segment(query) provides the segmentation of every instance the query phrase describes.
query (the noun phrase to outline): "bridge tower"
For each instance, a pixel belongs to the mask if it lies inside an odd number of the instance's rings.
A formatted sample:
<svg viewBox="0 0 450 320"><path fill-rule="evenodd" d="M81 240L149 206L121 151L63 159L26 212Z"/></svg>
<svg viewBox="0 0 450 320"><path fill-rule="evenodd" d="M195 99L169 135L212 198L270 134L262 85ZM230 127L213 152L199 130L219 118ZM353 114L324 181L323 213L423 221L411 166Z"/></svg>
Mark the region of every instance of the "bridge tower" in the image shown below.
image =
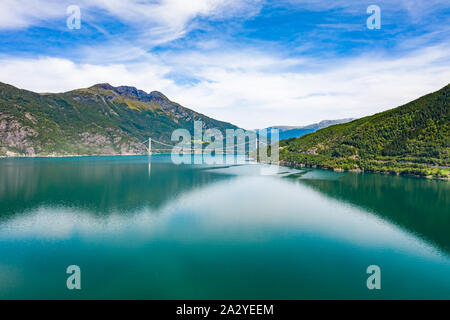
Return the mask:
<svg viewBox="0 0 450 320"><path fill-rule="evenodd" d="M148 155L152 155L152 140L150 137L148 140Z"/></svg>

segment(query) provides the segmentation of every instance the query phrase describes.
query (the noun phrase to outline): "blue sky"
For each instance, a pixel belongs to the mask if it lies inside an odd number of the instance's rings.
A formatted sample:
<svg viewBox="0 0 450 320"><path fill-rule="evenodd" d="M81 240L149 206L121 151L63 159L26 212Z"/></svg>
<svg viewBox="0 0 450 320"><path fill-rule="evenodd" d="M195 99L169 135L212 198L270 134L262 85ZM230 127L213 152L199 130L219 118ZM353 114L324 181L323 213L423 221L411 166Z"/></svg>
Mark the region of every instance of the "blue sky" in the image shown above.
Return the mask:
<svg viewBox="0 0 450 320"><path fill-rule="evenodd" d="M363 116L398 106L422 95L439 89L450 82L450 3L443 0L376 0L372 1L358 0L285 0L275 1L253 0L164 0L158 1L118 0L3 0L0 4L0 81L38 92L61 92L106 81L114 85L132 85L147 91L160 90L173 100L210 116L248 128L254 128L272 125L301 125L328 119ZM367 9L372 4L381 8L381 30L369 30L366 25ZM69 30L66 23L68 16L66 10L69 5L78 5L81 10L81 30Z"/></svg>

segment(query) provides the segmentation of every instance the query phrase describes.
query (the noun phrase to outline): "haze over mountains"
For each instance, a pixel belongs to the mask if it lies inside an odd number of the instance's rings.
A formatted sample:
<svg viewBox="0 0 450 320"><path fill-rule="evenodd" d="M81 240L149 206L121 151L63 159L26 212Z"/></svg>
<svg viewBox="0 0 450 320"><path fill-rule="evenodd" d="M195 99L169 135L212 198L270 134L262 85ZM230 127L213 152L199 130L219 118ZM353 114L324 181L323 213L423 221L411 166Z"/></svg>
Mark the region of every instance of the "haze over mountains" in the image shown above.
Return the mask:
<svg viewBox="0 0 450 320"><path fill-rule="evenodd" d="M114 87L108 84L98 84L88 88L62 93L48 93L42 94L20 89L0 82L0 155L78 155L101 154L143 154L147 152L146 145L140 142L150 138L172 145L171 134L175 129L184 128L192 132L194 121L202 121L205 129L216 128L222 131L226 129L237 129L234 125L213 119L171 101L161 93L156 91L149 93L127 86Z"/></svg>
<svg viewBox="0 0 450 320"><path fill-rule="evenodd" d="M347 119L329 120L324 120L318 123L308 125L304 126L274 126L266 128L269 132L272 129L279 129L279 140L281 140L300 137L306 134L315 132L319 130L333 125L345 123L349 122L354 120L354 118L345 118Z"/></svg>

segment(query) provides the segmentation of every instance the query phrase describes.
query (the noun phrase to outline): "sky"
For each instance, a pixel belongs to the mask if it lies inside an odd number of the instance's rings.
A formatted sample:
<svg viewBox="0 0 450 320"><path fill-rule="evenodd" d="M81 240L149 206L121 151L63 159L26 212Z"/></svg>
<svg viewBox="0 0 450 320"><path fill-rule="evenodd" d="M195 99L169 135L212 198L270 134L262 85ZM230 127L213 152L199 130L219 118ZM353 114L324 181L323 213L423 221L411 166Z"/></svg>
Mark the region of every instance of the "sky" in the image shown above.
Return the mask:
<svg viewBox="0 0 450 320"><path fill-rule="evenodd" d="M214 118L232 123L247 129L261 128L274 125L305 125L325 120L362 117L402 105L425 94L436 91L450 83L450 1L444 0L240 0L0 0L0 81L24 89L40 92L62 92L103 83L134 86L148 92L159 90L173 101ZM380 8L380 29L368 28L367 21L374 12L367 10L372 4ZM69 6L80 7L80 29L72 28L74 21Z"/></svg>

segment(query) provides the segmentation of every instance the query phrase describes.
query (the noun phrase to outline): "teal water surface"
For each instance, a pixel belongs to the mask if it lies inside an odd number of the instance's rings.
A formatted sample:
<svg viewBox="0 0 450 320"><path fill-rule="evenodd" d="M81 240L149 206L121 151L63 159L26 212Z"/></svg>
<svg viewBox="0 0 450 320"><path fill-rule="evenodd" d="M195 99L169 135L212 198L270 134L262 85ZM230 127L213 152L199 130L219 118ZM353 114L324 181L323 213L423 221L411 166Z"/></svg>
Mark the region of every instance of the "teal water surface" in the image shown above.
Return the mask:
<svg viewBox="0 0 450 320"><path fill-rule="evenodd" d="M149 156L34 159L0 159L0 299L321 299L450 299L450 182L371 174L339 173L317 170L300 171L284 168L269 175L261 175L261 165L243 161L237 165L173 165L167 155ZM66 286L66 267L77 264L81 269L82 290L68 290ZM381 290L368 290L366 268L375 264L381 268Z"/></svg>

